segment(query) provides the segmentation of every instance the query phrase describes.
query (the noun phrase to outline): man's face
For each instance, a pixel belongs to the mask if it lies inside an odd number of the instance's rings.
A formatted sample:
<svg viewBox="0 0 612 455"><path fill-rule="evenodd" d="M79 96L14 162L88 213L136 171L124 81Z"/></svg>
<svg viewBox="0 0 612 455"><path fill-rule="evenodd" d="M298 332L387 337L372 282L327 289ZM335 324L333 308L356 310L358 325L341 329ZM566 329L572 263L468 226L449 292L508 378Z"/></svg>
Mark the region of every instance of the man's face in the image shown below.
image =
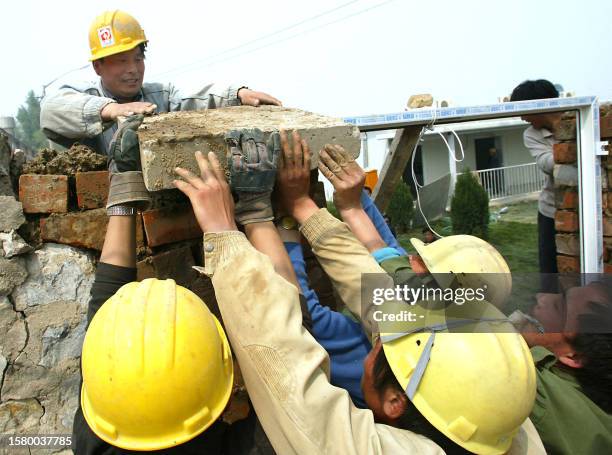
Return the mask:
<svg viewBox="0 0 612 455"><path fill-rule="evenodd" d="M597 283L592 285L571 288L564 295L543 293L537 294L537 302L531 310L531 315L538 319L544 328L545 333L523 332L522 334L529 346L543 346L559 357L566 355L573 351L572 342L578 330L579 316L590 312L589 302L607 303L606 294Z"/></svg>
<svg viewBox="0 0 612 455"><path fill-rule="evenodd" d="M553 113L551 114L535 114L525 115L521 116L521 119L529 123L536 129L540 129L545 128L552 132L560 120L562 114L558 113Z"/></svg>
<svg viewBox="0 0 612 455"><path fill-rule="evenodd" d="M101 77L103 85L110 93L120 99L130 99L136 96L140 91L143 81L145 69L144 55L139 46L134 49L107 57L101 60L94 61L93 64L96 73Z"/></svg>

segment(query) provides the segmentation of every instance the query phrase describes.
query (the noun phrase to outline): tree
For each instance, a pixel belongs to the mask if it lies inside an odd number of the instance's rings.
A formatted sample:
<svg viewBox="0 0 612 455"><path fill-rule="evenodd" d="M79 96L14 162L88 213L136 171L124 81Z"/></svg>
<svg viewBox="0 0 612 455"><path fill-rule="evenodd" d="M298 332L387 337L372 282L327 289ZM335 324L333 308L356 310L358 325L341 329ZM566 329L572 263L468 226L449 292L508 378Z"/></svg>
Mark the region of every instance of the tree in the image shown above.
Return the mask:
<svg viewBox="0 0 612 455"><path fill-rule="evenodd" d="M389 217L392 225L398 233L404 233L410 227L414 212L414 204L410 189L404 182L400 180L393 193L386 213Z"/></svg>
<svg viewBox="0 0 612 455"><path fill-rule="evenodd" d="M17 135L18 139L33 150L38 150L47 144L47 140L40 127L40 103L35 94L31 89L28 94L24 105L20 106L18 110L17 117L18 122Z"/></svg>
<svg viewBox="0 0 612 455"><path fill-rule="evenodd" d="M458 176L453 196L451 200L451 217L453 234L465 234L474 235L483 238L487 238L489 218L489 200L487 192L481 185L476 176L469 171Z"/></svg>

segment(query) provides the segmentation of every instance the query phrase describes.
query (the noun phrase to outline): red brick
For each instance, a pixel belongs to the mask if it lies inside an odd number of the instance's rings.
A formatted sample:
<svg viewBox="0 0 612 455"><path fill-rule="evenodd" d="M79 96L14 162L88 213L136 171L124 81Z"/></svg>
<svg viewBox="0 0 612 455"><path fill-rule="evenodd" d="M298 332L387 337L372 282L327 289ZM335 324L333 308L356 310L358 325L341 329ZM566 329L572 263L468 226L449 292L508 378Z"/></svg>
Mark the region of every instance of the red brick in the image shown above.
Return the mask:
<svg viewBox="0 0 612 455"><path fill-rule="evenodd" d="M612 274L612 264L604 263L604 273L607 274Z"/></svg>
<svg viewBox="0 0 612 455"><path fill-rule="evenodd" d="M604 212L605 213L608 208L609 204L609 199L610 197L608 192L603 192L602 195L602 208Z"/></svg>
<svg viewBox="0 0 612 455"><path fill-rule="evenodd" d="M89 172L76 172L76 181L77 203L79 208L84 209L92 209L104 207L108 196L109 184L108 171L93 171Z"/></svg>
<svg viewBox="0 0 612 455"><path fill-rule="evenodd" d="M553 145L553 155L555 163L575 163L577 159L577 150L576 143L572 142L562 142Z"/></svg>
<svg viewBox="0 0 612 455"><path fill-rule="evenodd" d="M104 208L79 212L75 212L64 214L53 214L46 218L40 219L41 237L43 241L66 244L81 248L89 248L101 251L104 241L108 221L108 217ZM142 231L141 217L137 217L136 238L138 247L144 246Z"/></svg>
<svg viewBox="0 0 612 455"><path fill-rule="evenodd" d="M601 138L612 138L612 115L608 115L608 116L600 118L600 132Z"/></svg>
<svg viewBox="0 0 612 455"><path fill-rule="evenodd" d="M563 190L558 198L557 203L557 209L577 209L579 200L577 191L570 189L566 189L568 190Z"/></svg>
<svg viewBox="0 0 612 455"><path fill-rule="evenodd" d="M142 214L147 241L148 246L153 247L170 243L196 238L202 236L202 232L198 224L192 209L190 205L186 206L175 207L171 209L156 209L147 211Z"/></svg>
<svg viewBox="0 0 612 455"><path fill-rule="evenodd" d="M603 216L603 232L604 236L612 236L612 217Z"/></svg>
<svg viewBox="0 0 612 455"><path fill-rule="evenodd" d="M574 232L578 231L579 224L578 223L578 216L576 212L572 211L557 210L555 217L555 230L562 232Z"/></svg>
<svg viewBox="0 0 612 455"><path fill-rule="evenodd" d="M580 262L579 257L573 256L557 255L557 264L559 273L576 273L580 272Z"/></svg>
<svg viewBox="0 0 612 455"><path fill-rule="evenodd" d="M603 250L603 261L607 263L608 262L610 257L610 253L608 249L609 248L604 247Z"/></svg>
<svg viewBox="0 0 612 455"><path fill-rule="evenodd" d="M50 175L22 174L19 180L19 198L25 213L63 213L67 212L68 206L68 180L67 176L61 175Z"/></svg>
<svg viewBox="0 0 612 455"><path fill-rule="evenodd" d="M580 249L578 236L574 234L557 234L555 237L556 242L557 252L563 254L573 256L578 256L580 253Z"/></svg>

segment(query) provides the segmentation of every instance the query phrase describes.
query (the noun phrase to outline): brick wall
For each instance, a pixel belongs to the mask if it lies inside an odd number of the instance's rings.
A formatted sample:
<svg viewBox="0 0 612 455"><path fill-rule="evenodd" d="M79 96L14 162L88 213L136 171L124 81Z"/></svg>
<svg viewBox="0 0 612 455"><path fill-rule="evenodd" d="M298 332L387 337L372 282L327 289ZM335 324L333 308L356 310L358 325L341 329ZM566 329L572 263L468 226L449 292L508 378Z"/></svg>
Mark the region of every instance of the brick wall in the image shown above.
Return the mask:
<svg viewBox="0 0 612 455"><path fill-rule="evenodd" d="M573 113L564 117L559 128L555 133L555 138L560 141L553 149L555 164L554 174L555 180L556 206L557 210L555 218L557 253L557 262L560 273L580 271L580 255L577 174L576 120ZM612 157L601 157L602 171L602 182L603 238L604 269L605 273L612 273L612 192L608 190L608 183L612 177ZM601 139L612 143L612 105L607 104L600 107L600 119Z"/></svg>
<svg viewBox="0 0 612 455"><path fill-rule="evenodd" d="M4 215L0 220L0 331L9 335L5 338L0 337L0 433L70 433L79 394L79 358L85 330L87 304L97 261L104 242L107 220L105 206L108 190L108 172L92 171L66 175L22 174L17 191L0 192L0 210ZM177 189L152 193L153 208L137 217L138 278L171 278L200 296L214 314L220 317L211 280L193 270L192 265L203 265L202 234L188 201ZM248 395L236 363L236 377L231 402L222 417L227 423L242 419L249 413ZM321 206L325 205L324 190L314 171L312 187L316 202ZM323 283L320 268L311 257L309 274L317 278L317 284Z"/></svg>

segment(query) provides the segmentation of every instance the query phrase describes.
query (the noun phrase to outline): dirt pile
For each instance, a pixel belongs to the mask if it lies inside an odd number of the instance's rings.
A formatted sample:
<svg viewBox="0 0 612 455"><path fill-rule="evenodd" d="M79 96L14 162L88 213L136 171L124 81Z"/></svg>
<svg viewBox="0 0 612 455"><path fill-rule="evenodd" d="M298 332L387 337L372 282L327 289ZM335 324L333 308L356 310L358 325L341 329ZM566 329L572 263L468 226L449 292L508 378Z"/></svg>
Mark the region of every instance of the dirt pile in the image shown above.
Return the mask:
<svg viewBox="0 0 612 455"><path fill-rule="evenodd" d="M65 152L47 149L42 149L39 153L36 158L26 163L23 168L23 173L28 174L44 174L73 176L78 172L86 172L107 169L107 161L106 156L98 154L90 148L84 145L76 144Z"/></svg>

